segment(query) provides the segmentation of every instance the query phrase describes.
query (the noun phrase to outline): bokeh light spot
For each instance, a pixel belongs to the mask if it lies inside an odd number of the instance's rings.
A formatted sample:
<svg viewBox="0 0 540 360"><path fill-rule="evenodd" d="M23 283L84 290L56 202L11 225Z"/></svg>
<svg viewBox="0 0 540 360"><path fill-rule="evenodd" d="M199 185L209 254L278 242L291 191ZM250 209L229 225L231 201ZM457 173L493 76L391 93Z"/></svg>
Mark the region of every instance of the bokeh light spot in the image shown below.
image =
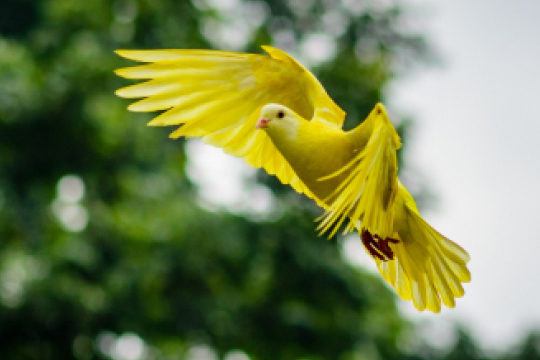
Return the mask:
<svg viewBox="0 0 540 360"><path fill-rule="evenodd" d="M79 176L73 175L66 175L61 177L57 184L57 190L58 198L64 202L75 203L79 201L83 198L85 190L84 184L82 180Z"/></svg>
<svg viewBox="0 0 540 360"><path fill-rule="evenodd" d="M189 360L218 360L218 357L216 353L210 346L206 345L196 345L191 347L188 351L186 355L186 359Z"/></svg>
<svg viewBox="0 0 540 360"><path fill-rule="evenodd" d="M250 357L244 352L240 350L235 349L235 350L228 351L224 357L224 360L250 360Z"/></svg>

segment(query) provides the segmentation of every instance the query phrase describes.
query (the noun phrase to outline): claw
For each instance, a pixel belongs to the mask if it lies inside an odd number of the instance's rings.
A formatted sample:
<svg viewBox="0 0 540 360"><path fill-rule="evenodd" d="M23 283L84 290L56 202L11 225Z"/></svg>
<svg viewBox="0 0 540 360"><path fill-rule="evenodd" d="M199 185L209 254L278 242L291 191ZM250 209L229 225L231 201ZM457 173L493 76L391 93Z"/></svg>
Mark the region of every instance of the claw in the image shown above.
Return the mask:
<svg viewBox="0 0 540 360"><path fill-rule="evenodd" d="M366 230L363 230L361 234L362 243L368 251L373 257L376 257L383 261L384 261L384 256L380 253L379 253L377 249L378 247L376 242L370 232Z"/></svg>
<svg viewBox="0 0 540 360"><path fill-rule="evenodd" d="M392 250L389 245L389 243L398 243L399 240L392 238L388 237L383 239L377 234L372 235L369 231L364 229L361 234L363 244L368 251L372 256L376 257L382 261L393 260L394 254Z"/></svg>

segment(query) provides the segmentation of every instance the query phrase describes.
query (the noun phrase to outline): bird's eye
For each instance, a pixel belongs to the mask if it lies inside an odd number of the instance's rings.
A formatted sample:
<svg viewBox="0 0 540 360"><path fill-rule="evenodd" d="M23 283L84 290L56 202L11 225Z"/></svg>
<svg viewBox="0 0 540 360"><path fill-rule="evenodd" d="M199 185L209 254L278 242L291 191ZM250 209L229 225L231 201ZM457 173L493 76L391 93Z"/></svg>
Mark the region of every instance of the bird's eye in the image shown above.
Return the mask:
<svg viewBox="0 0 540 360"><path fill-rule="evenodd" d="M281 119L281 118L285 117L283 116L285 115L283 110L281 110L277 113L277 117Z"/></svg>

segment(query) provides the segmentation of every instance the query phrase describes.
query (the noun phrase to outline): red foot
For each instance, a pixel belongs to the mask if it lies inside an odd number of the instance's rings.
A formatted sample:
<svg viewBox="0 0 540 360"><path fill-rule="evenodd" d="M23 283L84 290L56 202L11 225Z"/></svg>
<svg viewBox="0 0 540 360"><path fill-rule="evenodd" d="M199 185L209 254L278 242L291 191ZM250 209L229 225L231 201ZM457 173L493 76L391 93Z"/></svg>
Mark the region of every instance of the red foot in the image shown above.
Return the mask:
<svg viewBox="0 0 540 360"><path fill-rule="evenodd" d="M372 235L369 231L364 229L361 234L363 244L368 251L371 255L378 258L382 261L393 260L394 254L392 250L389 245L389 243L398 243L399 240L387 237L388 238L383 239L378 235Z"/></svg>

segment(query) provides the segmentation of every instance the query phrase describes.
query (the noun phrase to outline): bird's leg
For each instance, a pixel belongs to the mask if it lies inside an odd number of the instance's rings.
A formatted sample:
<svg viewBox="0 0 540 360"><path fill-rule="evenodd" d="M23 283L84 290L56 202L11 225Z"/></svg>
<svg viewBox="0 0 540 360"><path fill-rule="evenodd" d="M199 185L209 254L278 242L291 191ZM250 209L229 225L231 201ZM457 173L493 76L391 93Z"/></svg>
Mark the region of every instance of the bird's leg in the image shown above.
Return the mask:
<svg viewBox="0 0 540 360"><path fill-rule="evenodd" d="M377 239L377 248L382 254L386 256L387 260L393 260L394 256L394 254L392 250L388 244L391 243L397 243L400 241L398 240L393 238L387 237L384 239L377 235L373 235L374 238Z"/></svg>
<svg viewBox="0 0 540 360"><path fill-rule="evenodd" d="M388 237L383 239L377 234L372 235L368 230L364 229L361 234L363 244L371 255L378 258L383 261L393 260L394 254L392 250L389 245L389 243L398 243L399 240L392 238Z"/></svg>
<svg viewBox="0 0 540 360"><path fill-rule="evenodd" d="M369 231L364 229L363 231L362 229L361 236L362 242L364 246L373 257L376 257L383 261L385 260L383 254L379 253L378 249L378 245Z"/></svg>

